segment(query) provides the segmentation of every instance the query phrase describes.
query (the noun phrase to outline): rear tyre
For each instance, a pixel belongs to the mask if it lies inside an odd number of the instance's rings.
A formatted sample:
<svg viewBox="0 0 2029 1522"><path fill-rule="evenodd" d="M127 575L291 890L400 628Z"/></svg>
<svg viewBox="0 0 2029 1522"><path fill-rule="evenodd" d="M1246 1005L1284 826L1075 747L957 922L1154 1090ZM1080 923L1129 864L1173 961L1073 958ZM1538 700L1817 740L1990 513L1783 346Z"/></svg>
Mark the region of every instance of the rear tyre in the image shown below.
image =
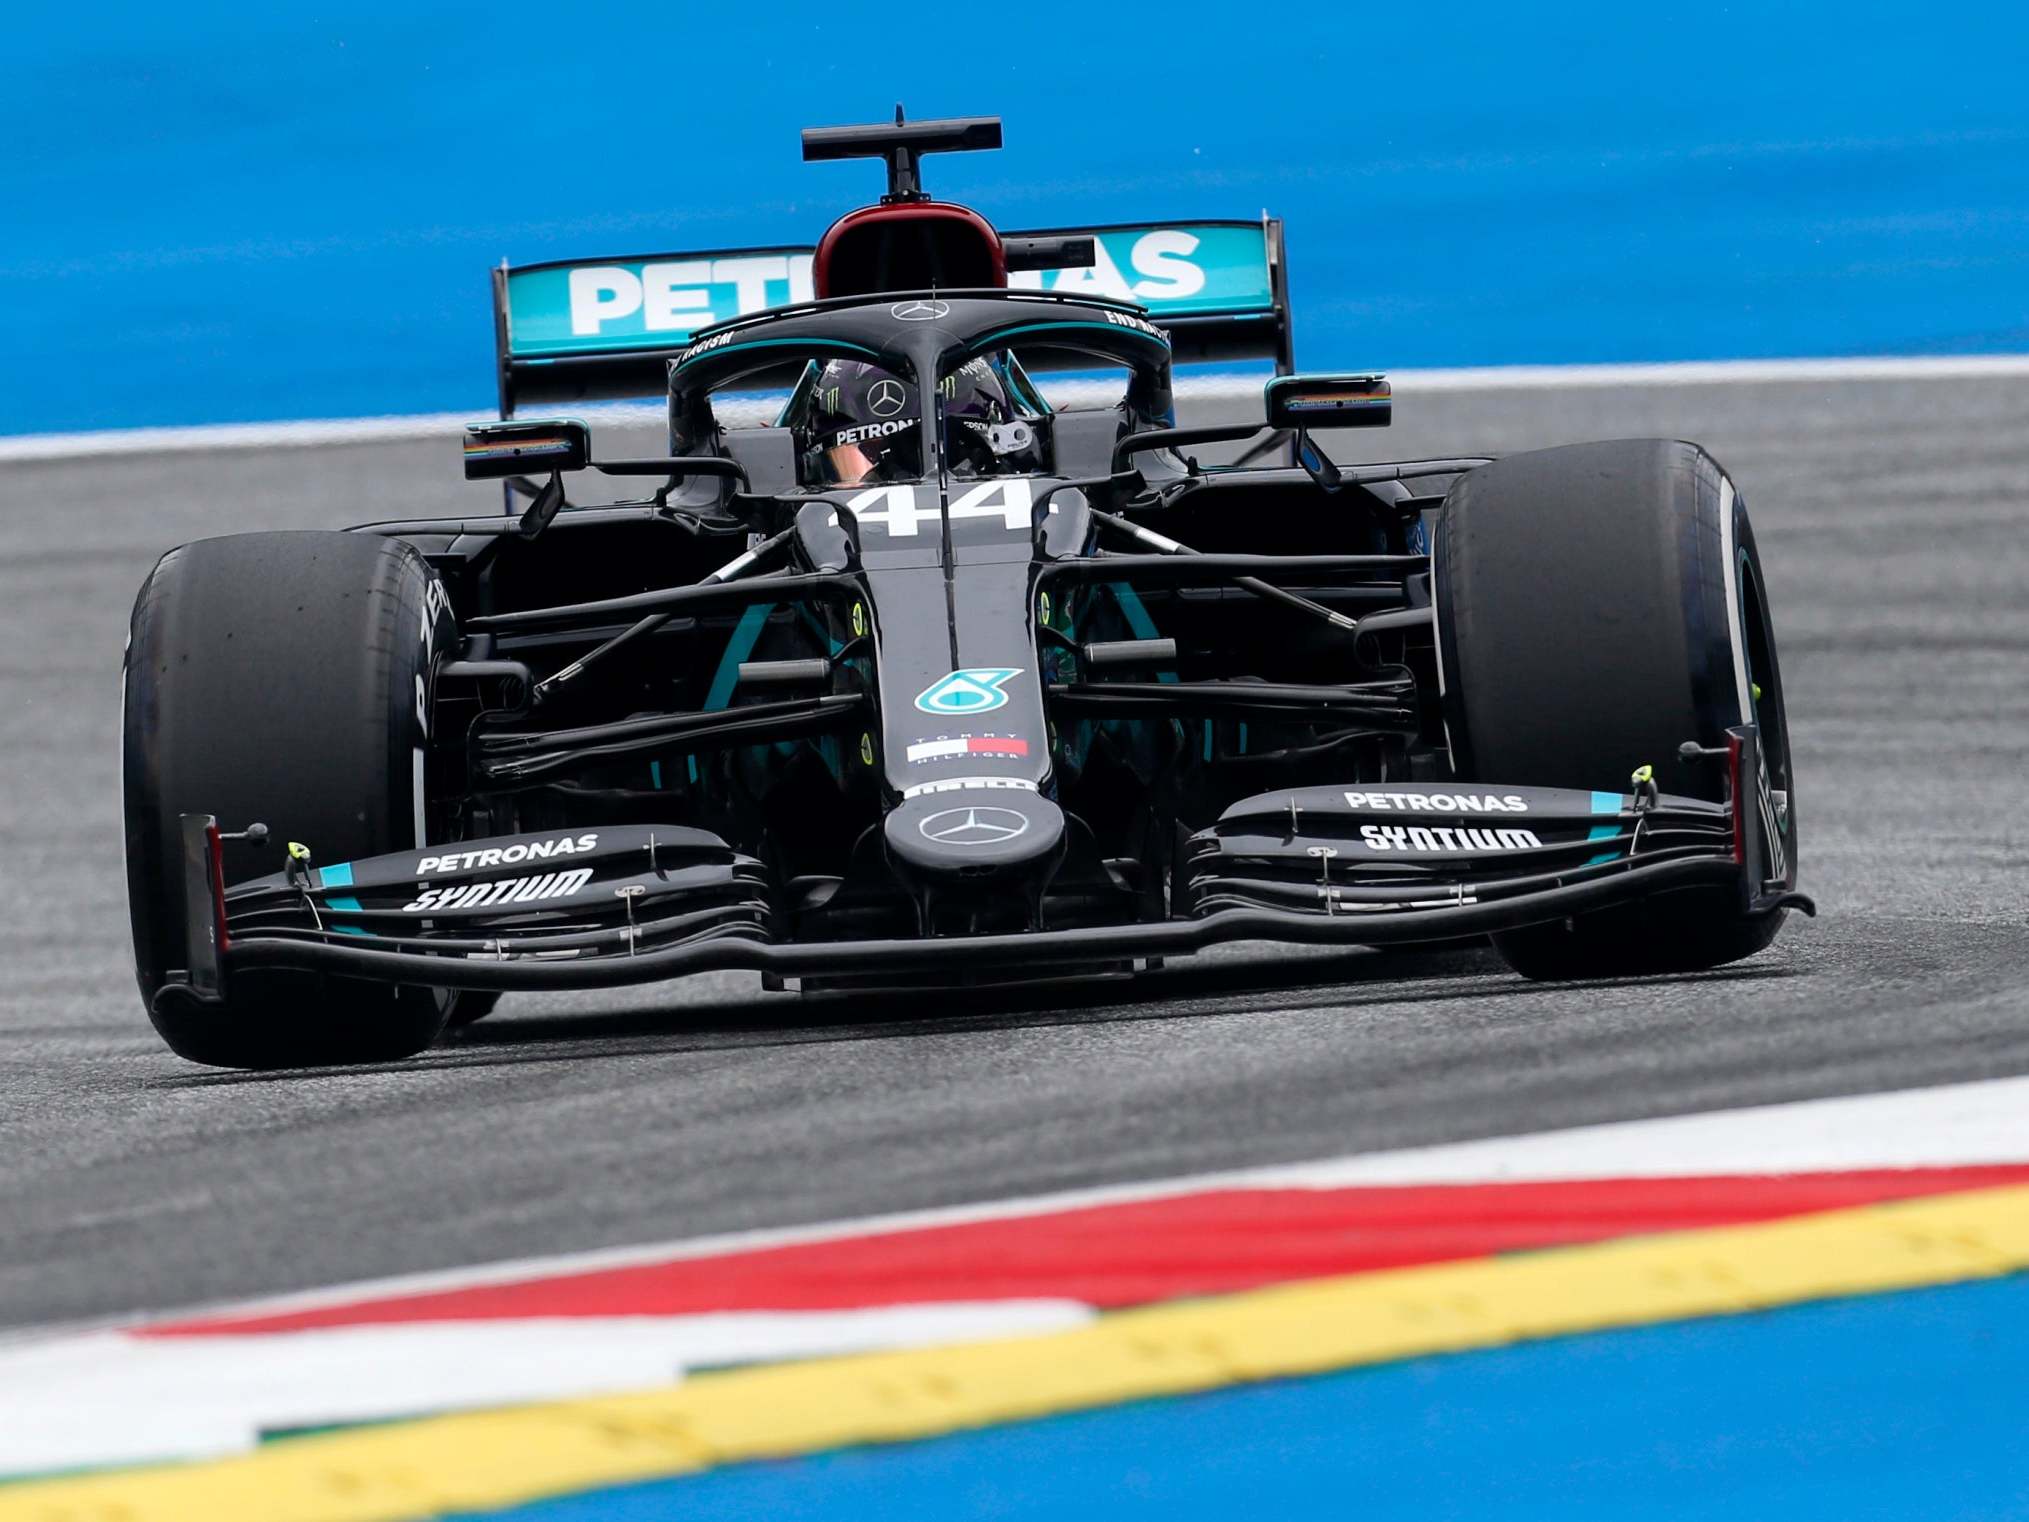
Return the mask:
<svg viewBox="0 0 2029 1522"><path fill-rule="evenodd" d="M1446 722L1457 776L1490 784L1550 786L1626 793L1635 768L1651 764L1663 792L1719 800L1725 787L1718 767L1679 760L1683 741L1722 745L1727 727L1757 721L1771 786L1790 795L1785 853L1792 886L1797 858L1794 794L1783 691L1753 535L1740 496L1717 461L1695 444L1663 440L1626 440L1555 448L1508 457L1463 476L1441 508L1432 564ZM1703 970L1751 955L1771 942L1785 915L1742 916L1731 890L1698 889L1653 896L1636 904L1496 935L1493 944L1516 971L1541 980Z"/></svg>
<svg viewBox="0 0 2029 1522"><path fill-rule="evenodd" d="M363 534L288 531L202 540L166 554L144 583L133 610L125 671L123 768L128 883L138 982L152 1021L171 1049L190 1060L217 1066L261 1068L391 1060L416 1053L437 1038L453 1001L446 994L293 972L247 972L231 978L223 1006L196 1002L169 984L169 972L184 965L185 910L178 823L181 813L214 813L228 832L261 821L274 833L265 848L228 841L224 861L228 883L277 871L288 839L306 843L322 865L414 847L428 835L420 788L434 654L452 634L447 603L421 555L406 543Z"/></svg>

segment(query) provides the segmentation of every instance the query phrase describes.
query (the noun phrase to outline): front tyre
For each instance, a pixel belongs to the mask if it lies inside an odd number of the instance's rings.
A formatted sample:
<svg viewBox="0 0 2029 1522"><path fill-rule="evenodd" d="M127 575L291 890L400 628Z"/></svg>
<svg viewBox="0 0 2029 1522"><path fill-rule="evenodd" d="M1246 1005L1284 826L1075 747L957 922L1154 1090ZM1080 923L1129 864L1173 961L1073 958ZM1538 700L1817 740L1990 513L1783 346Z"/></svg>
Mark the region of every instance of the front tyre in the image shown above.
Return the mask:
<svg viewBox="0 0 2029 1522"><path fill-rule="evenodd" d="M422 555L401 541L341 532L275 532L201 540L166 554L146 580L133 609L125 671L123 769L128 884L138 983L153 1024L171 1049L189 1060L218 1066L260 1068L390 1060L421 1051L441 1032L453 1000L443 993L284 971L242 972L230 978L224 1004L200 1003L173 986L169 974L186 960L179 815L215 814L228 832L262 821L274 834L265 849L228 841L224 872L229 883L278 870L281 841L302 841L322 866L414 847L429 835L422 776L435 655L453 635L447 600Z"/></svg>
<svg viewBox="0 0 2029 1522"><path fill-rule="evenodd" d="M1663 792L1718 801L1725 790L1719 768L1680 760L1683 741L1720 746L1729 727L1756 722L1772 788L1788 796L1785 860L1793 887L1797 852L1793 780L1783 692L1758 555L1744 505L1725 470L1696 444L1665 440L1624 440L1547 449L1505 458L1470 472L1455 485L1440 511L1432 564L1446 722L1456 775L1487 783L1628 792L1634 769L1650 764ZM1516 971L1541 980L1702 970L1753 955L1774 939L1784 914L1744 917L1730 891L1700 889L1657 895L1631 905L1496 935L1493 944Z"/></svg>

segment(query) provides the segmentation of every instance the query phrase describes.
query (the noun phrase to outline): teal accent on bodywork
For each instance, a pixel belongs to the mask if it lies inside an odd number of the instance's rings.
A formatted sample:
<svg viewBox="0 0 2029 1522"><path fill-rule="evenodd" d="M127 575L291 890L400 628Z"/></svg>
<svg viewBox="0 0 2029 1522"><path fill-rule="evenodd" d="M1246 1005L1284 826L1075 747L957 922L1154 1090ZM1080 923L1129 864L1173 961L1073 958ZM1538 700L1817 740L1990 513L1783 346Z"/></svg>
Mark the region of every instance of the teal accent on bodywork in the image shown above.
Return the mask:
<svg viewBox="0 0 2029 1522"><path fill-rule="evenodd" d="M659 760L650 762L650 771L652 786L658 790L663 787L661 764Z"/></svg>
<svg viewBox="0 0 2029 1522"><path fill-rule="evenodd" d="M1133 634L1138 639L1148 639L1157 637L1156 626L1138 595L1131 586L1124 583L1109 583Z"/></svg>
<svg viewBox="0 0 2029 1522"><path fill-rule="evenodd" d="M523 364L576 355L679 348L706 327L812 297L812 249L804 245L773 248L597 260L509 271L506 278L507 336L509 354ZM1013 289L1139 303L1154 317L1260 313L1274 309L1265 227L1258 224L1147 223L1093 232L1096 260L1092 267L1016 273L1009 283Z"/></svg>
<svg viewBox="0 0 2029 1522"><path fill-rule="evenodd" d="M1611 792L1593 791L1591 795L1591 811L1595 814L1620 814L1623 802L1623 795ZM1600 841L1617 839L1621 832L1617 817L1614 823L1593 826L1586 837L1588 841ZM1586 866L1619 860L1620 851L1616 849L1595 855L1587 860Z"/></svg>
<svg viewBox="0 0 2029 1522"><path fill-rule="evenodd" d="M516 358L678 347L707 326L811 297L811 251L801 248L751 251L722 257L662 257L584 261L578 265L510 271L507 277L508 338L510 351ZM574 312L572 275L581 279ZM611 315L598 316L594 305L602 305ZM660 320L649 326L651 310ZM745 277L712 279L713 274ZM596 331L578 332L586 324Z"/></svg>
<svg viewBox="0 0 2029 1522"><path fill-rule="evenodd" d="M799 338L757 339L721 346L677 361L677 369L705 358L715 359L746 350L773 347L790 347L844 352L864 356L870 359L879 359L878 350L844 340L806 337Z"/></svg>
<svg viewBox="0 0 2029 1522"><path fill-rule="evenodd" d="M1135 639L1155 639L1160 637L1157 627L1135 589L1124 583L1108 583ZM1173 683L1179 680L1173 671L1162 671L1157 674L1157 681Z"/></svg>
<svg viewBox="0 0 2029 1522"><path fill-rule="evenodd" d="M785 741L777 743L777 754L786 756L794 753L799 744L813 744L821 760L834 779L842 781L844 768L842 748L837 736L825 735L810 741ZM810 632L825 644L834 661L845 648L844 643L834 637L806 604L798 609Z"/></svg>
<svg viewBox="0 0 2029 1522"><path fill-rule="evenodd" d="M996 711L1007 705L1009 698L1004 689L1006 683L1019 673L1019 668L981 667L956 670L933 683L915 696L914 705L919 711L941 717L967 717Z"/></svg>
<svg viewBox="0 0 2029 1522"><path fill-rule="evenodd" d="M1095 267L1017 274L1010 279L1011 287L1044 290L1072 297L1094 297L1135 302L1146 307L1155 321L1171 316L1266 312L1274 307L1265 229L1259 224L1220 226L1182 224L1169 226L1149 225L1093 233L1099 259Z"/></svg>
<svg viewBox="0 0 2029 1522"><path fill-rule="evenodd" d="M704 706L707 711L723 709L729 705L738 676L738 666L750 657L774 608L774 604L756 604L745 610L737 624L717 669Z"/></svg>
<svg viewBox="0 0 2029 1522"><path fill-rule="evenodd" d="M1136 591L1126 583L1110 582L1103 584L1111 593L1132 635L1137 639L1154 639L1160 637L1157 626ZM1203 755L1208 762L1211 758L1213 743L1213 721L1203 720ZM1165 670L1157 673L1157 682L1174 683L1179 679L1174 671ZM1172 719L1171 723L1182 744L1185 733L1181 721Z"/></svg>
<svg viewBox="0 0 2029 1522"><path fill-rule="evenodd" d="M729 705L738 677L738 665L750 657L774 609L774 604L756 604L745 610L736 626L716 671L704 705L705 712L723 709ZM694 754L688 757L689 776L694 784L700 779L697 760Z"/></svg>
<svg viewBox="0 0 2029 1522"><path fill-rule="evenodd" d="M1055 410L1043 396L1013 356L1004 354L1000 358L998 368L1004 382L1019 409L1032 416L1051 416Z"/></svg>
<svg viewBox="0 0 2029 1522"><path fill-rule="evenodd" d="M354 880L350 864L341 864L334 868L325 868L320 874L320 882L323 887L350 886ZM345 896L331 898L326 901L326 907L333 911L363 912L363 906L357 898ZM357 926L334 924L329 927L334 931L357 936L368 936L373 933Z"/></svg>
<svg viewBox="0 0 2029 1522"><path fill-rule="evenodd" d="M1054 321L1025 324L997 330L970 347L974 352L1001 347L1007 340L1021 334L1072 329L1131 335L1157 345L1167 352L1170 347L1167 339L1144 332L1139 328L1101 322L1079 321Z"/></svg>

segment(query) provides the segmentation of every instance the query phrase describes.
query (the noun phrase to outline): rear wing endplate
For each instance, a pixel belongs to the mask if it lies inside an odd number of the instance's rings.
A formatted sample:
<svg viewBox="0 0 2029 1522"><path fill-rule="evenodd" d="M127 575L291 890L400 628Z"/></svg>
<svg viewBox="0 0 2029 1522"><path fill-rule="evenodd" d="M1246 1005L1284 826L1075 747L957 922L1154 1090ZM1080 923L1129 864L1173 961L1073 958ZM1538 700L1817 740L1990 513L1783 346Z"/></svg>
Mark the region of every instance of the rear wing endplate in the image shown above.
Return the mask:
<svg viewBox="0 0 2029 1522"><path fill-rule="evenodd" d="M492 274L499 414L509 418L522 406L661 396L668 365L696 331L733 318L813 298L811 245L781 246L501 266ZM1138 302L1169 332L1178 364L1270 360L1280 374L1294 369L1282 222L1265 216L1258 221L1143 223L1009 233L1004 240L1091 238L1094 260L1088 266L1013 271L1009 286Z"/></svg>

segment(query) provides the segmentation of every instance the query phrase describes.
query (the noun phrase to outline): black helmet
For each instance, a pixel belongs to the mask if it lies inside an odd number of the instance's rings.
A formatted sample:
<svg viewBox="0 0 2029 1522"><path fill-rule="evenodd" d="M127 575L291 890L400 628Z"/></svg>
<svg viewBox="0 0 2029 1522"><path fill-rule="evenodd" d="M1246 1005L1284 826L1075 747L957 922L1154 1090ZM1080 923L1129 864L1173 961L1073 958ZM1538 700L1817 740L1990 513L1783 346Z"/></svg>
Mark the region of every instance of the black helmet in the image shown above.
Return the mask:
<svg viewBox="0 0 2029 1522"><path fill-rule="evenodd" d="M791 420L803 449L807 479L820 485L911 480L923 475L920 426L922 412L916 386L884 369L857 361L830 361L819 370L802 423ZM947 466L957 475L1038 469L1034 428L1018 415L997 365L981 356L967 362L939 382L947 428Z"/></svg>

